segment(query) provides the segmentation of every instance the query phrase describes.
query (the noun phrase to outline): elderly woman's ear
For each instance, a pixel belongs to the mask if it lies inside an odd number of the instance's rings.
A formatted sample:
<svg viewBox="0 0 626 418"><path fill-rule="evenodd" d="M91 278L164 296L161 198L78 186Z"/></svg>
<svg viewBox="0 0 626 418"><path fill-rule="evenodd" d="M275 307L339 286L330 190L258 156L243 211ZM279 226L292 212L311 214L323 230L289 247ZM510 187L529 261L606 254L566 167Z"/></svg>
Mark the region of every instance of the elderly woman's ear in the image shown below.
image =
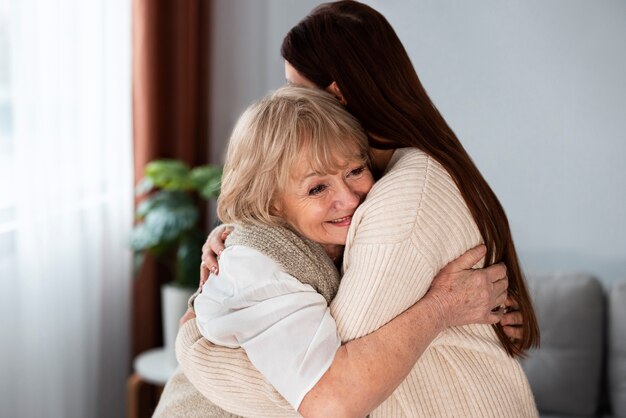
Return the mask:
<svg viewBox="0 0 626 418"><path fill-rule="evenodd" d="M280 199L274 199L271 203L270 208L270 212L272 215L280 217L282 215L283 211L282 203Z"/></svg>

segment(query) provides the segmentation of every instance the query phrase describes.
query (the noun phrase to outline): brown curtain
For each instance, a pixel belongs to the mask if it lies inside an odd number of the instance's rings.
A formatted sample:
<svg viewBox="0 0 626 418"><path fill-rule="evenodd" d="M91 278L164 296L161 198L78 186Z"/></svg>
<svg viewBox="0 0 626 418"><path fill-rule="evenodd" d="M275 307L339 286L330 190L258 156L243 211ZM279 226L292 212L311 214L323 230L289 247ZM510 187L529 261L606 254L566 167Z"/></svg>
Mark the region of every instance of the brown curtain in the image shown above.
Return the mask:
<svg viewBox="0 0 626 418"><path fill-rule="evenodd" d="M133 109L135 182L141 178L146 163L156 158L173 158L180 159L191 165L205 164L209 158L208 118L209 108L209 40L210 0L133 0ZM133 283L132 310L132 356L162 344L160 304L160 285L172 279L165 272L159 271L153 259L148 259Z"/></svg>

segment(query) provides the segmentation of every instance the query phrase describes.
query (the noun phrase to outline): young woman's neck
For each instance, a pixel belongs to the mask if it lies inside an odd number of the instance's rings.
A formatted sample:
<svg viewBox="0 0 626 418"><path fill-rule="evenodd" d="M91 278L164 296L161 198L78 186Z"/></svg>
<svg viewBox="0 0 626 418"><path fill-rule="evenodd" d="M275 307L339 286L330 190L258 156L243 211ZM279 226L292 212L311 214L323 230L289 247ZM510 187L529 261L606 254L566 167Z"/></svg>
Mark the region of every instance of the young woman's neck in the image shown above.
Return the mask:
<svg viewBox="0 0 626 418"><path fill-rule="evenodd" d="M370 154L372 158L372 163L374 172L376 177L380 177L384 173L395 150L396 149L379 149L372 147L370 149ZM390 142L382 137L378 135L367 132L368 137L372 138L377 142L383 143Z"/></svg>
<svg viewBox="0 0 626 418"><path fill-rule="evenodd" d="M395 150L393 149L381 149L371 148L370 152L372 159L373 169L378 178L384 173Z"/></svg>

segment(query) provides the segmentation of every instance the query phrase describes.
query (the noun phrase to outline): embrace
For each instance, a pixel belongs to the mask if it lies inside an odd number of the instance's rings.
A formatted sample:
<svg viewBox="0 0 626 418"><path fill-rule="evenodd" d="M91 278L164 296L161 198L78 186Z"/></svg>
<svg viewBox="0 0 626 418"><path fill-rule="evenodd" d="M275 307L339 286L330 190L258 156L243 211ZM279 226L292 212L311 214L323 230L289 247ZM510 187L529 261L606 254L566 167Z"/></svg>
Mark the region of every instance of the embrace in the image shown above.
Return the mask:
<svg viewBox="0 0 626 418"><path fill-rule="evenodd" d="M181 368L166 386L155 416L246 417L312 416L329 417L536 417L537 413L530 388L517 358L539 342L538 327L502 206L455 135L429 99L401 43L385 18L373 9L353 0L320 5L286 35L281 49L288 84L249 107L236 124L230 139L218 207L219 218L227 224L210 234L203 256L201 289L190 302L192 310L184 317L176 344Z"/></svg>

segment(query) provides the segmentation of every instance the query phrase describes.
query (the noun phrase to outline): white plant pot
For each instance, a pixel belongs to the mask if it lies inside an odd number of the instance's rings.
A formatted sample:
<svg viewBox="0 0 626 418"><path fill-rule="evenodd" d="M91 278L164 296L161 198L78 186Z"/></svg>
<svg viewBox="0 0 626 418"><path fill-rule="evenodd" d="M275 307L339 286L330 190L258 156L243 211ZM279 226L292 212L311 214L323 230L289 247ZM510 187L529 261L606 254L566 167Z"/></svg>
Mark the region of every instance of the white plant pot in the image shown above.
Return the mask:
<svg viewBox="0 0 626 418"><path fill-rule="evenodd" d="M164 340L164 346L168 359L173 365L177 364L175 353L175 342L179 327L179 321L187 309L187 304L188 300L195 291L194 289L183 287L168 283L161 286L162 308L163 334Z"/></svg>

